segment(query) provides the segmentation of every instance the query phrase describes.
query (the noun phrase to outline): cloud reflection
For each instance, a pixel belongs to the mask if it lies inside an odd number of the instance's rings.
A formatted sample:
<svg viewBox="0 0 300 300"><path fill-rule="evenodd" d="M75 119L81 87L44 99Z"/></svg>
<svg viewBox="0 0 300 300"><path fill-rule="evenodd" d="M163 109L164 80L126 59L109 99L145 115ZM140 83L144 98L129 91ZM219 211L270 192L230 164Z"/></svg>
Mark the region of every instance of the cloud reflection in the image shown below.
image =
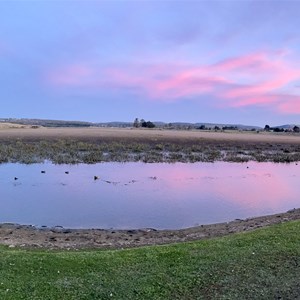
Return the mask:
<svg viewBox="0 0 300 300"><path fill-rule="evenodd" d="M238 218L242 218L282 212L299 206L300 192L298 186L300 168L295 164L249 163L245 164L219 162L215 163L174 164L114 163L104 163L92 165L84 165L68 166L69 174L65 174L66 166L62 165L42 164L27 165L13 164L0 164L0 179L2 214L0 222L12 222L53 226L60 225L65 227L136 228L152 227L157 228L180 228L192 226L196 224L204 224L228 221ZM16 186L12 178L18 174L20 185ZM99 175L99 181L92 180L95 174ZM42 169L46 170L45 174L39 173Z"/></svg>

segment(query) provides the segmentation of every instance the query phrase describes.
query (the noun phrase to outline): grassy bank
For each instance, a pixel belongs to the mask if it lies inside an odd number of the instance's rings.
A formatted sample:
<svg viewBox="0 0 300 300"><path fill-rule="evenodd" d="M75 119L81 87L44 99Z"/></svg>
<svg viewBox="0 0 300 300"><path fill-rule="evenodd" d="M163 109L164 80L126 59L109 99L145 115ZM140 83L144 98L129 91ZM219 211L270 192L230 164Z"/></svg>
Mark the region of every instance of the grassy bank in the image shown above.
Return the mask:
<svg viewBox="0 0 300 300"><path fill-rule="evenodd" d="M0 299L160 299L295 299L300 297L300 235L300 221L294 221L250 232L205 241L163 246L155 246L135 249L108 251L57 251L19 250L1 247L0 265Z"/></svg>

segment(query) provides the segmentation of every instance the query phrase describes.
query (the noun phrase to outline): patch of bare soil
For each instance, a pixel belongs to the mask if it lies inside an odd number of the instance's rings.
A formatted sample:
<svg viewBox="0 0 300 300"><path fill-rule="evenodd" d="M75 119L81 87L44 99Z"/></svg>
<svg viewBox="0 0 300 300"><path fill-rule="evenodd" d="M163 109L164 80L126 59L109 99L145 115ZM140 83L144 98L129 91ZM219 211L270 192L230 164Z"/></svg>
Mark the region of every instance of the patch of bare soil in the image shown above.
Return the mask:
<svg viewBox="0 0 300 300"><path fill-rule="evenodd" d="M61 227L47 228L37 228L33 226L13 224L0 224L0 244L7 245L12 248L14 247L33 248L58 249L93 249L97 248L108 249L126 248L152 245L167 244L190 241L200 240L224 236L235 233L250 231L259 228L294 220L300 220L300 209L294 209L284 213L241 220L238 219L227 223L223 223L199 226L180 230L157 230L153 229L119 230L89 229L66 229Z"/></svg>

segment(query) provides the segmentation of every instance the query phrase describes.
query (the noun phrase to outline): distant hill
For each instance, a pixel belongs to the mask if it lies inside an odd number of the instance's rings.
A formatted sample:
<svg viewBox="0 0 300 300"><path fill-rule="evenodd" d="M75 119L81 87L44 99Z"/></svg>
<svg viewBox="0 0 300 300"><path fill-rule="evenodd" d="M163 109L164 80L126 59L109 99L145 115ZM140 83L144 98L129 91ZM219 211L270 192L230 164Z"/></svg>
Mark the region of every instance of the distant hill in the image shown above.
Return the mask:
<svg viewBox="0 0 300 300"><path fill-rule="evenodd" d="M251 129L260 130L262 129L262 127L251 125L233 124L224 124L206 123L196 123L197 128L198 127L202 125L209 128L215 128L213 127L217 126L221 128L226 127L235 127L239 130L253 130Z"/></svg>
<svg viewBox="0 0 300 300"><path fill-rule="evenodd" d="M124 122L120 121L106 122L97 122L71 121L59 120L37 119L30 119L24 118L20 119L14 118L0 118L0 123L11 123L32 126L57 127L113 127L124 128L133 126L133 122ZM202 128L209 129L213 129L217 127L221 129L224 128L229 128L239 130L261 130L264 128L257 126L252 125L234 124L214 123L196 122L198 123L180 122L174 122L168 123L159 121L153 122L157 128L176 129L198 129ZM275 127L286 129L291 129L296 125L282 125L280 126L272 126Z"/></svg>
<svg viewBox="0 0 300 300"><path fill-rule="evenodd" d="M110 122L96 123L92 123L91 122L92 126L103 127L118 127L120 128L131 127L133 126L133 122L123 122L113 121L115 122Z"/></svg>
<svg viewBox="0 0 300 300"><path fill-rule="evenodd" d="M16 128L22 128L31 127L29 126L20 124L5 122L0 122L0 129Z"/></svg>
<svg viewBox="0 0 300 300"><path fill-rule="evenodd" d="M88 122L76 121L53 120L39 119L20 119L10 118L6 119L2 118L0 121L2 123L11 123L25 125L37 126L52 127L88 127L93 126L92 123Z"/></svg>
<svg viewBox="0 0 300 300"><path fill-rule="evenodd" d="M298 126L300 125L292 124L285 124L287 125L273 126L273 128L278 128L286 130L287 129L291 130L296 126L300 127Z"/></svg>

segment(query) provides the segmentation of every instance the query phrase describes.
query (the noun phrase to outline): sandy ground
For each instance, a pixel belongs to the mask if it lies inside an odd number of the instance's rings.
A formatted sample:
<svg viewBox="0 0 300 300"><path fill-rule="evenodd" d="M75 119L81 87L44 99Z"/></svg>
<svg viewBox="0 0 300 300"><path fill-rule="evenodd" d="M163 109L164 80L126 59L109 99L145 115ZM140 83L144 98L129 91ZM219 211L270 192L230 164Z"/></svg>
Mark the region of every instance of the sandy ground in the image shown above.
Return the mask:
<svg viewBox="0 0 300 300"><path fill-rule="evenodd" d="M300 144L300 134L276 133L271 133L263 132L259 133L253 132L235 132L230 131L222 132L207 131L193 130L189 131L171 130L165 130L155 129L151 130L147 129L113 128L101 128L97 127L93 128L35 128L5 128L0 127L0 140L8 140L15 139L26 141L48 139L60 139L60 138L84 140L127 140L131 141L134 140L138 141L143 140L158 141L194 141L212 140L219 141L252 142L279 143Z"/></svg>
<svg viewBox="0 0 300 300"><path fill-rule="evenodd" d="M150 229L124 230L83 229L66 229L61 227L49 228L38 228L31 226L12 224L0 224L0 244L8 245L10 247L58 249L93 249L97 248L108 249L115 249L174 243L206 239L224 236L235 233L250 231L255 229L293 220L300 220L300 209L294 209L285 213L242 220L237 219L231 222L200 226L179 230L158 230Z"/></svg>

